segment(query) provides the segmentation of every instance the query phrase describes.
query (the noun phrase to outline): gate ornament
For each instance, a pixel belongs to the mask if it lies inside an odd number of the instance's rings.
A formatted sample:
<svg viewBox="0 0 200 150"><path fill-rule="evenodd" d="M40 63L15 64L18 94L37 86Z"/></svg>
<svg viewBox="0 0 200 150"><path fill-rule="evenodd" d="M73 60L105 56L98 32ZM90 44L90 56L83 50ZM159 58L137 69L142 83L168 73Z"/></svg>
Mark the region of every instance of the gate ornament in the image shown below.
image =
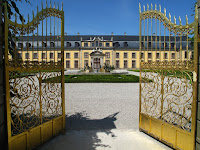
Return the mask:
<svg viewBox="0 0 200 150"><path fill-rule="evenodd" d="M186 25L182 25L181 19L179 16L179 25L177 25L176 18L174 15L174 24L171 20L171 14L167 19L166 13L166 9L164 9L164 13L161 12L161 5L157 11L157 4L154 10L152 3L149 11L149 5L147 5L147 10L145 10L145 5L143 13L141 10L141 6L139 3L140 23L140 96L140 117L139 126L140 130L154 137L175 149L181 149L188 150L195 149L196 110L197 88L197 64L198 60L197 41L198 34L197 30L198 24L198 17L197 6L196 8L195 21L188 25L188 18L186 15ZM194 34L194 45L190 47L189 36L189 35ZM152 59L151 55L157 56ZM183 42L183 37L186 42Z"/></svg>
<svg viewBox="0 0 200 150"><path fill-rule="evenodd" d="M6 88L7 118L8 146L9 149L31 149L46 141L50 138L64 131L65 129L65 108L64 85L64 18L63 3L60 11L58 5L57 9L55 3L53 9L51 6L51 1L49 8L46 1L46 8L44 8L42 3L42 9L40 12L37 5L37 14L32 13L32 21L28 15L27 25L24 22L18 25L16 14L14 22L8 19L7 15L5 15L5 66ZM13 38L15 45L13 49L13 55L9 54L8 39L8 33L9 29L13 33L14 37ZM49 37L54 44L55 45L50 47L50 53L44 43L47 43ZM18 44L18 39L22 39L21 48ZM59 52L61 55L60 59L57 58ZM47 55L53 56L49 59L47 59ZM7 14L7 10L5 6L5 14ZM27 43L24 44L23 39L25 39ZM39 43L40 39L42 39L42 43Z"/></svg>

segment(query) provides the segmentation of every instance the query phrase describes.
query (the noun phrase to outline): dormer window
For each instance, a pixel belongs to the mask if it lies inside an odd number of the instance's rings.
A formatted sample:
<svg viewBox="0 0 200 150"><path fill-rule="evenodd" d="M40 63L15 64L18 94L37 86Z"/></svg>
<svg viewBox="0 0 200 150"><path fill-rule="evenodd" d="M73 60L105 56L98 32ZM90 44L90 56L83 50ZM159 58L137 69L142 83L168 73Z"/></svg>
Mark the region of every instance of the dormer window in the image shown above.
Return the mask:
<svg viewBox="0 0 200 150"><path fill-rule="evenodd" d="M120 47L120 46L119 42L115 42L114 44L113 42L113 47Z"/></svg>
<svg viewBox="0 0 200 150"><path fill-rule="evenodd" d="M67 42L66 45L66 47L71 47L71 43L69 42Z"/></svg>
<svg viewBox="0 0 200 150"><path fill-rule="evenodd" d="M47 47L47 43L43 42L42 45L42 47Z"/></svg>
<svg viewBox="0 0 200 150"><path fill-rule="evenodd" d="M99 43L99 47L102 47L102 43Z"/></svg>
<svg viewBox="0 0 200 150"><path fill-rule="evenodd" d="M93 47L95 47L95 43L93 41L92 46Z"/></svg>
<svg viewBox="0 0 200 150"><path fill-rule="evenodd" d="M79 42L75 42L75 47L80 47L80 46Z"/></svg>
<svg viewBox="0 0 200 150"><path fill-rule="evenodd" d="M55 47L55 46L54 42L50 42L50 47Z"/></svg>
<svg viewBox="0 0 200 150"><path fill-rule="evenodd" d="M128 47L128 43L126 42L124 42L124 47Z"/></svg>
<svg viewBox="0 0 200 150"><path fill-rule="evenodd" d="M23 48L23 43L18 43L18 48Z"/></svg>
<svg viewBox="0 0 200 150"><path fill-rule="evenodd" d="M31 43L28 43L27 41L26 46L27 48L31 47Z"/></svg>

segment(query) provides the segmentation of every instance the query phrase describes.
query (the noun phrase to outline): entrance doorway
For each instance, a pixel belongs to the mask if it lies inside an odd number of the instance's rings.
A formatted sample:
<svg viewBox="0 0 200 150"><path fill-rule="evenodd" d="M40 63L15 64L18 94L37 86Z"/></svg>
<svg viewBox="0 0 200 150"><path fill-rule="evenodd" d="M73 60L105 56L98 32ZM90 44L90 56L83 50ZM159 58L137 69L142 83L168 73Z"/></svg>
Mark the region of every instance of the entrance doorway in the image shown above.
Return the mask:
<svg viewBox="0 0 200 150"><path fill-rule="evenodd" d="M100 67L100 58L94 58L94 69L99 69Z"/></svg>

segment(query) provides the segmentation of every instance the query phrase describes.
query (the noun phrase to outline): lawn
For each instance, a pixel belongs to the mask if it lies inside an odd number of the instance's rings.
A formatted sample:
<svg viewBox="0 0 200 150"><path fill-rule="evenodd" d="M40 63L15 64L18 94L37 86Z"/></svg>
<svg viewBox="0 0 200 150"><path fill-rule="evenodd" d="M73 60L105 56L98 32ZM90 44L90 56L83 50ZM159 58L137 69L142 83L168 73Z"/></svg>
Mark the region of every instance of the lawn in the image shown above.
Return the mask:
<svg viewBox="0 0 200 150"><path fill-rule="evenodd" d="M134 75L65 75L65 83L138 83L139 81L139 77ZM43 81L43 82L55 80L55 78L50 78L52 79L48 79L45 81Z"/></svg>

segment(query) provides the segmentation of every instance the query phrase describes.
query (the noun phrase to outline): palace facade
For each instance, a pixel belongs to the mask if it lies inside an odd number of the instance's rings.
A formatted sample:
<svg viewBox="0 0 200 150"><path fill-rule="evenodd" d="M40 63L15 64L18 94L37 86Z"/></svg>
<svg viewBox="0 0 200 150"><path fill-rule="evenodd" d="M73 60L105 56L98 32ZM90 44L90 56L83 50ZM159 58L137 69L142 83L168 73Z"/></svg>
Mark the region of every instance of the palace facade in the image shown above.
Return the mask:
<svg viewBox="0 0 200 150"><path fill-rule="evenodd" d="M139 69L140 65L139 36L119 35L81 35L65 35L64 40L64 67L67 69L83 69L88 66L94 69L99 69L106 65L105 64L116 67L114 69ZM143 42L141 43L142 51L141 57L142 57L144 61L171 61L175 60L177 55L177 59L185 60L190 59L192 54L190 43L187 48L187 43L188 41L186 36L182 36L180 41L180 37L176 37L176 39L172 36L169 41L169 36L163 37L165 36L157 37L157 41L155 41L156 35L153 42L149 41ZM22 38L18 37L17 45L18 53L18 57L25 61L43 61L50 62L52 61L57 62L61 60L61 53L60 48L61 46L60 37L56 37L50 36L44 37L37 35L33 36L23 36ZM176 42L173 41L176 40Z"/></svg>

